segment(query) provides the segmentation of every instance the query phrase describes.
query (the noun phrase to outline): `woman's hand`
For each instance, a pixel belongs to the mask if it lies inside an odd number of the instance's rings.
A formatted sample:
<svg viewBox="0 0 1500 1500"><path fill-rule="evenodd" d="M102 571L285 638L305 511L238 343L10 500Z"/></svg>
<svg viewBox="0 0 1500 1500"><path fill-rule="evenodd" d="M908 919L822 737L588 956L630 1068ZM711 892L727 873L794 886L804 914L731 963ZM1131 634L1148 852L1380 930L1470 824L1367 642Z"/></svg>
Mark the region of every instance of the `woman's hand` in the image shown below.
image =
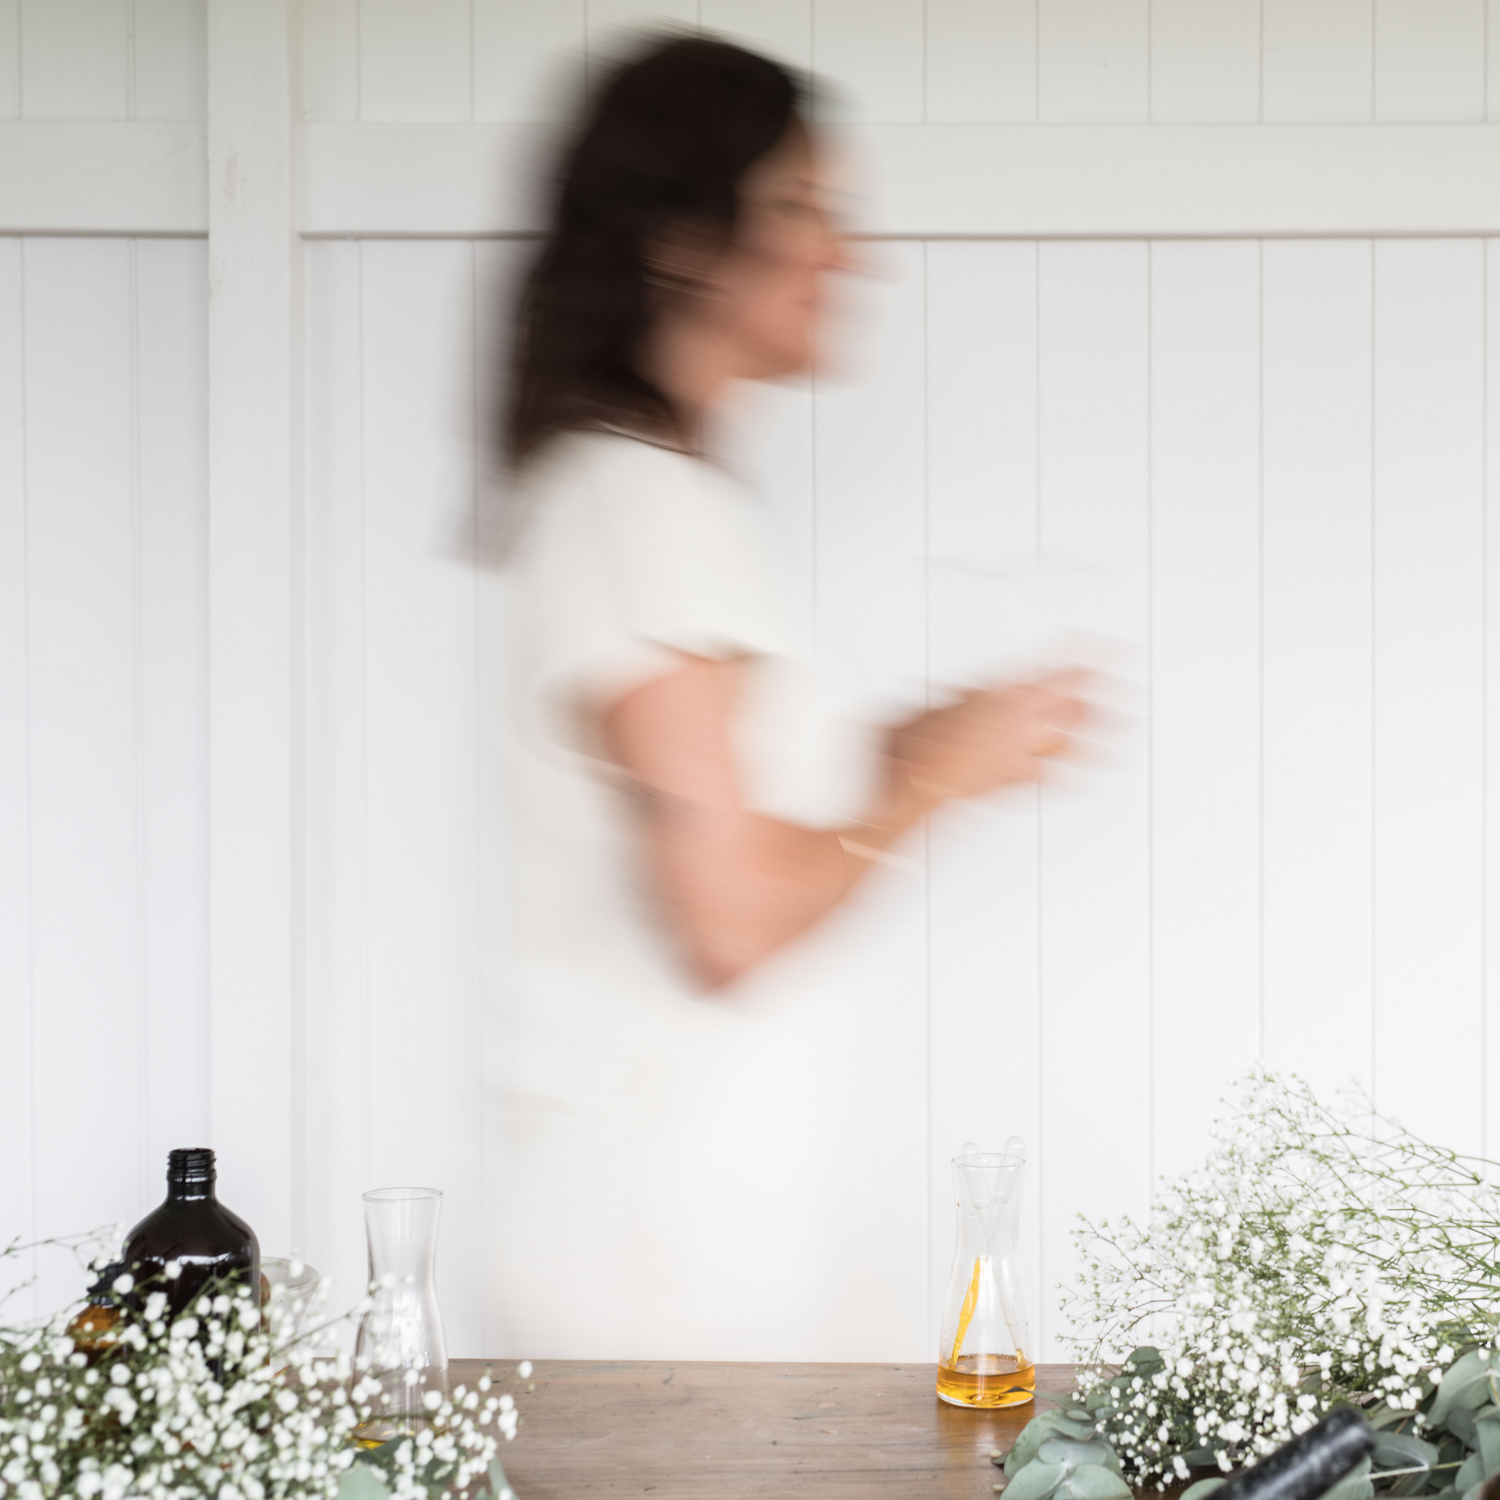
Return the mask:
<svg viewBox="0 0 1500 1500"><path fill-rule="evenodd" d="M970 691L952 705L927 712L892 731L889 752L894 773L904 776L918 799L929 804L980 795L1005 786L1037 779L1046 760L1067 750L1070 734L1087 714L1081 694L1087 676L1083 672L1070 669L1027 683Z"/></svg>

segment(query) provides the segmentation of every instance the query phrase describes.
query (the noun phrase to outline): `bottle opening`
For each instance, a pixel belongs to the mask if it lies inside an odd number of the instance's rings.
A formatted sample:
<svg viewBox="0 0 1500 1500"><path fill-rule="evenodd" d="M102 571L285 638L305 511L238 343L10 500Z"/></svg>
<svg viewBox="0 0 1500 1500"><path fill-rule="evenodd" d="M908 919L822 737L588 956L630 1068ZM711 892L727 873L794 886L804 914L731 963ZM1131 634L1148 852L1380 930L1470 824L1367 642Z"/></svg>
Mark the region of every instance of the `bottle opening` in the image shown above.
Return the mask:
<svg viewBox="0 0 1500 1500"><path fill-rule="evenodd" d="M178 1148L169 1152L167 1182L172 1186L212 1185L216 1178L215 1152L208 1148Z"/></svg>

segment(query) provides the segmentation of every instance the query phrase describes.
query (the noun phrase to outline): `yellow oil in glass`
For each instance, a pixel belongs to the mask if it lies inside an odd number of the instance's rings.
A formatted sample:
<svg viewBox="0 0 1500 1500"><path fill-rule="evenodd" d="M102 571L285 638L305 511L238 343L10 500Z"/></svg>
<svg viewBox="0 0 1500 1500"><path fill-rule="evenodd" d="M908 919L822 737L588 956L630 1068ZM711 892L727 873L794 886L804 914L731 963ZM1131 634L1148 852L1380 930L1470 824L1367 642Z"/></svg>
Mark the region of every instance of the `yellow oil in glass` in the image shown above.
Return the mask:
<svg viewBox="0 0 1500 1500"><path fill-rule="evenodd" d="M1036 1376L1035 1366L1021 1354L1012 1355L977 1354L960 1356L956 1361L940 1364L937 1376L937 1395L950 1404L978 1408L1000 1408L1020 1405L1034 1400Z"/></svg>

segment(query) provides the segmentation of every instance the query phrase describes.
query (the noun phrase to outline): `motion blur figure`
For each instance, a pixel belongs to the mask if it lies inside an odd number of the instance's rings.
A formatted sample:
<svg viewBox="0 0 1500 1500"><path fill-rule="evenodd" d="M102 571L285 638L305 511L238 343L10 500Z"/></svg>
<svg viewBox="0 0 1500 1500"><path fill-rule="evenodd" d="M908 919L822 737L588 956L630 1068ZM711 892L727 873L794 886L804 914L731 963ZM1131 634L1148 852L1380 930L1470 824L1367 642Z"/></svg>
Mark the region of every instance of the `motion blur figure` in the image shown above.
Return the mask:
<svg viewBox="0 0 1500 1500"><path fill-rule="evenodd" d="M846 267L821 148L798 80L776 63L720 41L659 40L617 70L594 94L561 164L551 227L520 300L507 422L512 488L514 880L509 988L496 1049L495 1173L488 1216L490 1342L533 1357L859 1359L899 1355L885 1309L925 1304L926 1288L897 1250L927 1205L904 1201L880 1144L889 1100L860 1063L870 1048L835 911L934 806L1035 778L1081 712L1071 677L975 693L885 733L865 755L821 705L754 497L704 452L714 413L739 383L791 376L811 367L831 277Z"/></svg>

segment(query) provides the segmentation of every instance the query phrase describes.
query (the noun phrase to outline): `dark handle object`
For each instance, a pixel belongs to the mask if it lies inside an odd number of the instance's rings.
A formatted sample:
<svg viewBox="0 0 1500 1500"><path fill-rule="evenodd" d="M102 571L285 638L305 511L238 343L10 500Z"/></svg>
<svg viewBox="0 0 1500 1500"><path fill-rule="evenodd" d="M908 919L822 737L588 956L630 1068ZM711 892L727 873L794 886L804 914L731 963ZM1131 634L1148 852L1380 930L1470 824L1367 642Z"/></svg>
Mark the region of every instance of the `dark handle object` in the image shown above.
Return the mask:
<svg viewBox="0 0 1500 1500"><path fill-rule="evenodd" d="M1282 1446L1259 1463L1233 1476L1215 1494L1212 1500L1316 1500L1374 1450L1375 1433L1361 1413L1349 1406L1336 1408L1312 1428Z"/></svg>

